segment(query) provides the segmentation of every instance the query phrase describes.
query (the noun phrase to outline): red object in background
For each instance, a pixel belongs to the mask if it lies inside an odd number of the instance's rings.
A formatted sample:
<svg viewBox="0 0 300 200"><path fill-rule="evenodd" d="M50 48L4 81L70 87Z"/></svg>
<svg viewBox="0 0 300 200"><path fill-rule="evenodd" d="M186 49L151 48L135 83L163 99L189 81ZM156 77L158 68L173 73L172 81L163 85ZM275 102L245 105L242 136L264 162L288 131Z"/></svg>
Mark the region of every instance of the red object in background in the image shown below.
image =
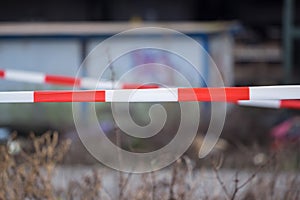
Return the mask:
<svg viewBox="0 0 300 200"><path fill-rule="evenodd" d="M270 134L274 141L273 140L272 147L273 149L277 149L281 148L286 145L296 142L300 140L300 117L298 116L296 116L288 119L276 126L272 129Z"/></svg>

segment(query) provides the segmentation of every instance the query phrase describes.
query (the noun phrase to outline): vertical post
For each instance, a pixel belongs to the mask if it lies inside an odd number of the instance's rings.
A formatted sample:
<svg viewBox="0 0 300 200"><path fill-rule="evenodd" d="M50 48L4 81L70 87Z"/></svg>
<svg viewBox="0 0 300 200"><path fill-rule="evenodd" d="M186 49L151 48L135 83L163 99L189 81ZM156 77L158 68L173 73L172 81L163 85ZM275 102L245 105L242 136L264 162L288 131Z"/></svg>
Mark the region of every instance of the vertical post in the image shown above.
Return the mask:
<svg viewBox="0 0 300 200"><path fill-rule="evenodd" d="M84 66L84 61L87 55L87 39L84 38L80 40L81 52L81 60L82 66L81 73L81 77L83 77L87 76L87 69L85 65ZM81 120L83 123L87 123L88 117L88 103L81 103Z"/></svg>
<svg viewBox="0 0 300 200"><path fill-rule="evenodd" d="M210 78L210 53L209 40L209 36L206 34L202 34L199 38L198 40L201 45L201 41L202 42L202 46L205 51L203 59L203 66L204 68L202 72L203 72L202 77L203 75L203 81L201 78L200 87L207 87L210 85L209 81L211 81ZM206 102L202 105L204 105L204 109L207 113L208 110L206 109L210 107L210 103Z"/></svg>
<svg viewBox="0 0 300 200"><path fill-rule="evenodd" d="M83 62L87 55L87 39L83 38L85 39L81 39L81 61L83 64ZM82 74L80 75L85 76L87 75L87 71L86 66L83 66L82 70Z"/></svg>
<svg viewBox="0 0 300 200"><path fill-rule="evenodd" d="M292 68L293 62L293 36L292 32L294 19L293 12L293 10L294 0L284 0L283 17L283 50L284 60L283 60L285 76L285 83L290 83L292 78L292 74L293 66Z"/></svg>
<svg viewBox="0 0 300 200"><path fill-rule="evenodd" d="M203 71L202 77L203 75L203 82L201 79L200 85L201 83L200 87L207 87L209 85L210 77L210 61L209 57L210 52L209 43L209 38L207 34L204 34L199 37L198 42L201 44L202 41L202 46L206 53L204 53L203 61L203 65L204 67L202 73Z"/></svg>

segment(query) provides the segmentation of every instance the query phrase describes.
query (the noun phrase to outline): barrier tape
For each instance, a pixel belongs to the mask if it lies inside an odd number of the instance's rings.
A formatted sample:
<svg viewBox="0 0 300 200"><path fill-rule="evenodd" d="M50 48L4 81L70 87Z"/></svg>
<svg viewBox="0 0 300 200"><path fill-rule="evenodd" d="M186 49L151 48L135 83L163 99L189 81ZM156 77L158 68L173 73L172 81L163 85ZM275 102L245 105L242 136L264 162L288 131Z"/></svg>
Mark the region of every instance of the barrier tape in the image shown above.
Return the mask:
<svg viewBox="0 0 300 200"><path fill-rule="evenodd" d="M75 77L55 75L45 74L37 72L30 72L18 70L1 70L0 68L0 78L2 79L14 81L28 82L31 83L48 84L64 86L75 86L80 88L91 89L99 88L104 89L110 89L114 88L119 89L133 89L137 88L142 89L154 88L158 88L158 86L153 84L149 85L131 84L126 83L116 84L110 81L98 81L97 79L89 78L75 78Z"/></svg>
<svg viewBox="0 0 300 200"><path fill-rule="evenodd" d="M141 89L106 90L93 90L71 91L28 91L6 92L0 92L0 103L13 103L57 102L180 102L197 101L230 102L240 102L242 104L247 104L243 100L251 101L255 100L275 100L296 99L300 99L300 85L292 85L288 86L267 86L245 87L206 88L173 88ZM279 104L283 106L291 106L294 102L288 103L284 102L284 103Z"/></svg>
<svg viewBox="0 0 300 200"><path fill-rule="evenodd" d="M300 109L300 101L298 100L256 100L248 101L240 100L242 101L237 101L237 104L241 106L259 107L264 108L273 108L277 109L281 108L294 109Z"/></svg>
<svg viewBox="0 0 300 200"><path fill-rule="evenodd" d="M142 89L158 88L160 86L152 84L150 85L128 84L125 83L121 84L115 84L109 81L99 81L95 79L91 78L76 78L68 76L52 75L35 72L30 72L18 70L0 70L0 78L8 80L34 83L47 84L59 85L64 86L73 86L90 89L95 88L96 84L100 89L109 89L113 88L122 89L133 89L137 88ZM300 101L294 100L265 100L255 101L239 100L241 101L231 102L243 106L247 106L269 108L283 108L296 109L300 109Z"/></svg>

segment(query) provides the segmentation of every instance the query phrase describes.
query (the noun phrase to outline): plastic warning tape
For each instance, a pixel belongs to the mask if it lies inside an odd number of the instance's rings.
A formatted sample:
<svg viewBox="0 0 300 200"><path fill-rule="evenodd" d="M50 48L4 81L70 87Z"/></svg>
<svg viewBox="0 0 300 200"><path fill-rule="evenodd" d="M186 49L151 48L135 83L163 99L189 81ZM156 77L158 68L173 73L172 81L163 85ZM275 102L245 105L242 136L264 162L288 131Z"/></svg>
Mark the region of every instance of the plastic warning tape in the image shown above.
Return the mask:
<svg viewBox="0 0 300 200"><path fill-rule="evenodd" d="M294 109L300 109L300 101L298 100L253 100L249 101L241 100L242 101L237 101L236 103L241 106L259 107L264 108L273 108L277 109L281 108Z"/></svg>
<svg viewBox="0 0 300 200"><path fill-rule="evenodd" d="M243 100L251 101L255 100L275 100L296 99L300 99L300 85L291 85L287 86L267 86L245 87L206 88L169 88L143 89L133 89L111 90L92 90L70 91L28 91L6 92L0 92L0 102L5 103L24 102L28 103L43 102L182 102L197 101L220 102L238 102L243 103Z"/></svg>
<svg viewBox="0 0 300 200"><path fill-rule="evenodd" d="M0 70L0 78L2 79L21 82L37 83L42 84L48 84L64 86L71 86L88 89L96 89L94 88L109 89L115 88L118 89L133 89L138 88L142 89L153 88L158 88L158 86L153 84L149 85L150 84L144 85L139 84L121 83L116 83L109 81L99 81L93 78L78 78L67 76L53 75L36 72L32 72L17 70Z"/></svg>
<svg viewBox="0 0 300 200"><path fill-rule="evenodd" d="M133 84L123 83L114 84L113 82L109 81L98 81L97 79L89 78L78 78L67 76L53 75L36 72L31 72L19 70L6 70L0 69L0 78L8 80L26 82L44 84L51 84L63 86L74 86L82 88L91 89L95 88L97 85L97 88L106 89L116 88L119 89L133 89L138 88L143 89L158 88L159 86L154 84L148 85ZM247 106L269 108L281 108L300 109L300 101L296 100L266 100L254 101L240 100L242 101L231 102L243 106Z"/></svg>

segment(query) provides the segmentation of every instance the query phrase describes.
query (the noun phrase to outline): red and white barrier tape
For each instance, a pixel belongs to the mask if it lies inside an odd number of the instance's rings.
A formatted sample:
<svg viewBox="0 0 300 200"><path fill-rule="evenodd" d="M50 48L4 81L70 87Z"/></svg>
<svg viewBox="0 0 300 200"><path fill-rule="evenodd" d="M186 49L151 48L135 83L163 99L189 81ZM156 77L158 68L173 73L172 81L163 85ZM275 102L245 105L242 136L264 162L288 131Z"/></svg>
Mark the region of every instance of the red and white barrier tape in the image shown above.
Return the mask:
<svg viewBox="0 0 300 200"><path fill-rule="evenodd" d="M237 101L237 104L241 106L262 107L260 108L273 108L277 109L281 108L296 109L300 109L300 101L298 100L257 100L251 101L239 100L241 101Z"/></svg>
<svg viewBox="0 0 300 200"><path fill-rule="evenodd" d="M215 88L165 88L149 89L145 90L141 89L106 90L76 91L29 91L7 92L0 92L0 103L32 102L30 103L39 102L186 102L191 101L238 102L243 103L243 100L273 100L296 99L300 99L300 85L291 85L289 86L269 86L247 87L237 87Z"/></svg>
<svg viewBox="0 0 300 200"><path fill-rule="evenodd" d="M47 84L51 84L65 86L74 86L82 88L92 89L98 86L97 88L106 89L116 88L119 89L132 89L137 88L144 89L157 88L160 86L154 84L150 85L128 84L113 84L113 82L107 81L102 81L100 82L95 79L91 78L76 78L67 76L53 75L46 74L35 72L30 72L18 70L0 70L0 78L8 80L34 83ZM242 106L262 107L267 108L285 108L300 109L300 101L294 100L266 100L252 101L242 100L234 102L235 103Z"/></svg>
<svg viewBox="0 0 300 200"><path fill-rule="evenodd" d="M141 89L154 88L158 88L158 86L153 84L153 85L128 84L124 83L120 84L114 84L113 82L109 81L98 81L97 79L89 78L77 78L66 76L52 75L35 72L30 72L18 70L1 70L0 68L0 78L3 79L15 81L27 82L31 83L48 84L66 86L75 86L80 88L91 89L99 88L104 89L110 89L114 88L119 89L133 89L137 88Z"/></svg>

